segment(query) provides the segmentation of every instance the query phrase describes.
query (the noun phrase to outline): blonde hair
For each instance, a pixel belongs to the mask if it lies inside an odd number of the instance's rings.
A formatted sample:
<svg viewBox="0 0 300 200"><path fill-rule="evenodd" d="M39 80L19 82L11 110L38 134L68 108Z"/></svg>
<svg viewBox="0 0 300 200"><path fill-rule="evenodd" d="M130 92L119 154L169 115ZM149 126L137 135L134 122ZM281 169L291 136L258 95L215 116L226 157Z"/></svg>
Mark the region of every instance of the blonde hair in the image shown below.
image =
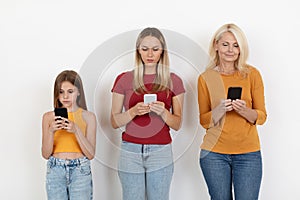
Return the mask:
<svg viewBox="0 0 300 200"><path fill-rule="evenodd" d="M247 40L242 30L236 25L232 23L230 23L222 26L216 31L210 43L209 49L210 61L207 67L207 69L212 69L219 65L220 63L219 56L215 49L215 45L221 38L223 34L224 33L229 32L233 34L239 46L240 52L238 59L235 61L234 66L243 76L247 75L249 71L247 61L249 53L248 45Z"/></svg>
<svg viewBox="0 0 300 200"><path fill-rule="evenodd" d="M141 56L139 52L139 48L142 41L145 37L150 36L157 38L160 42L162 47L162 52L161 57L157 65L156 73L156 77L154 83L153 89L149 92L154 92L168 90L171 86L170 72L169 65L169 59L165 39L162 33L156 28L153 28L149 27L142 30L137 39L136 44L135 63L133 88L135 92L140 93L148 93L143 80L144 74L144 64L142 60Z"/></svg>

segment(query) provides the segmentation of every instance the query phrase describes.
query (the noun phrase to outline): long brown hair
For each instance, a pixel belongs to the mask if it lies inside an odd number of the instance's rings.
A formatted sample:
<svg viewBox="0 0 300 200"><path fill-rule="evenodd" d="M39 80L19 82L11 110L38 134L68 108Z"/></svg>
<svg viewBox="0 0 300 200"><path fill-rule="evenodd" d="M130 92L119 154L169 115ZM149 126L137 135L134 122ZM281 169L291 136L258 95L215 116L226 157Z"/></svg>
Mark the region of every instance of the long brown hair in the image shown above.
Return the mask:
<svg viewBox="0 0 300 200"><path fill-rule="evenodd" d="M151 92L161 91L168 90L171 88L171 82L169 64L169 57L168 55L166 42L164 37L160 30L156 28L149 27L142 30L137 39L136 43L135 64L133 89L134 87L135 92L140 93L146 93L148 92L146 88L143 80L144 72L144 65L141 56L139 52L140 45L142 41L145 37L150 36L157 38L160 42L162 46L162 52L161 57L157 66L157 70L156 75L154 86Z"/></svg>
<svg viewBox="0 0 300 200"><path fill-rule="evenodd" d="M85 98L82 81L78 73L72 70L64 70L66 71L62 71L56 78L54 85L54 108L57 108L62 107L62 103L59 100L59 96L62 82L67 81L74 85L78 90L79 91L79 95L76 100L77 105L82 108L82 109L87 110L87 108Z"/></svg>

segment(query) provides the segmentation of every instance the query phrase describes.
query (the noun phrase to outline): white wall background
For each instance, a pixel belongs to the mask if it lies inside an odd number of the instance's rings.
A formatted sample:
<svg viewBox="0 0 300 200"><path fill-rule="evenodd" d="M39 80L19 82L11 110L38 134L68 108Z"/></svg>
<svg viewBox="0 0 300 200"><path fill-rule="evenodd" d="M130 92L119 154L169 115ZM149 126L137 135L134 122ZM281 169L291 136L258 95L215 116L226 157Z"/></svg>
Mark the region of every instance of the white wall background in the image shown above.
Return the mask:
<svg viewBox="0 0 300 200"><path fill-rule="evenodd" d="M142 1L138 0L118 1L81 1L75 0L59 1L55 0L49 1L22 0L8 1L0 0L0 84L2 112L0 116L1 122L0 156L1 160L0 175L0 199L46 199L45 186L46 161L41 157L41 118L43 113L51 109L54 78L60 71L71 68L79 71L90 55L97 47L118 34L151 26L174 31L184 35L202 47L206 51L212 35L223 23L234 22L242 28L247 36L250 47L250 55L249 62L261 71L265 84L268 119L265 125L259 127L264 163L264 173L260 199L265 200L300 199L299 181L300 177L299 166L300 139L298 126L300 122L298 102L300 89L299 74L299 55L300 15L296 0L274 1L265 1L255 0L244 2L236 0L220 1L192 1L162 0ZM196 75L185 74L184 70L175 68L187 83L195 85L190 85L185 104L185 120L183 128L178 133L174 133L175 170L171 187L171 200L193 199L209 199L204 181L198 164L199 148L203 134L202 128L198 125L197 106L194 98L196 94ZM120 135L106 124L109 109L104 109L102 113L97 113L100 126L97 137L97 158L93 161L94 189L95 199L108 200L121 200L121 188L115 167L117 160ZM111 85L106 83L116 78L114 73L99 80L105 82L107 88L102 89L101 84L97 86L102 90L109 92ZM94 96L110 108L110 92L105 96L99 95ZM110 65L118 67L128 62L125 58L120 58ZM90 106L95 112L102 111L101 104ZM173 61L178 63L185 64L174 57ZM130 66L123 66L118 69L130 69ZM91 105L95 99L87 99ZM200 65L199 70L204 68Z"/></svg>

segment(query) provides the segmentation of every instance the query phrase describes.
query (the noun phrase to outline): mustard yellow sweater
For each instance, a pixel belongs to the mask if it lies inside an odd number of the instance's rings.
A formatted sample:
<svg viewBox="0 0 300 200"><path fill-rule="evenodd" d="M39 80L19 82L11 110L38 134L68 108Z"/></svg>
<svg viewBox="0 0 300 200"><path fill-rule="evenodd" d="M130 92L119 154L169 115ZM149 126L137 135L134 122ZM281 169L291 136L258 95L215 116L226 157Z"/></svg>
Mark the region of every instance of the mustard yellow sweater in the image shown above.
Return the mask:
<svg viewBox="0 0 300 200"><path fill-rule="evenodd" d="M222 75L218 72L210 69L201 74L198 79L198 100L200 115L200 124L207 130L200 148L210 151L227 154L238 154L252 152L260 150L260 143L256 125L262 125L266 120L267 115L266 113L264 95L264 88L262 78L259 72L256 68L249 66L249 73L245 78L237 72L231 75ZM242 94L241 99L246 102L247 107L254 109L258 115L256 122L253 124L249 122L234 111L227 112L217 125L212 122L212 110L219 104L222 99L226 99L227 95L227 91L229 87L238 87L236 86L242 87Z"/></svg>

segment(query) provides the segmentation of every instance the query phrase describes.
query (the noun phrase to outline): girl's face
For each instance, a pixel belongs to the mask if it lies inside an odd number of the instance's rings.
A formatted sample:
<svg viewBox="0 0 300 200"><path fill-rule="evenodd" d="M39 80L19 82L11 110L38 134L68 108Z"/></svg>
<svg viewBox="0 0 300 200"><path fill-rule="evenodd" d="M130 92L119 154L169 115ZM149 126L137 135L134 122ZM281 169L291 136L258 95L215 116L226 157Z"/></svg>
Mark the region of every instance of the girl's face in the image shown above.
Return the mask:
<svg viewBox="0 0 300 200"><path fill-rule="evenodd" d="M138 50L141 56L143 63L144 61L145 66L157 66L155 65L159 62L162 52L163 52L161 43L160 42L156 37L150 36L146 36L141 42L140 46L139 46Z"/></svg>
<svg viewBox="0 0 300 200"><path fill-rule="evenodd" d="M63 107L69 108L73 108L71 107L76 106L76 101L79 94L78 88L68 81L64 81L63 83L62 81L61 87L59 93L59 101L62 103Z"/></svg>
<svg viewBox="0 0 300 200"><path fill-rule="evenodd" d="M223 62L235 62L238 58L240 53L240 49L236 39L232 33L230 32L226 32L222 34L222 36L218 42L217 41L215 45L215 49L216 51L217 49L221 64Z"/></svg>

